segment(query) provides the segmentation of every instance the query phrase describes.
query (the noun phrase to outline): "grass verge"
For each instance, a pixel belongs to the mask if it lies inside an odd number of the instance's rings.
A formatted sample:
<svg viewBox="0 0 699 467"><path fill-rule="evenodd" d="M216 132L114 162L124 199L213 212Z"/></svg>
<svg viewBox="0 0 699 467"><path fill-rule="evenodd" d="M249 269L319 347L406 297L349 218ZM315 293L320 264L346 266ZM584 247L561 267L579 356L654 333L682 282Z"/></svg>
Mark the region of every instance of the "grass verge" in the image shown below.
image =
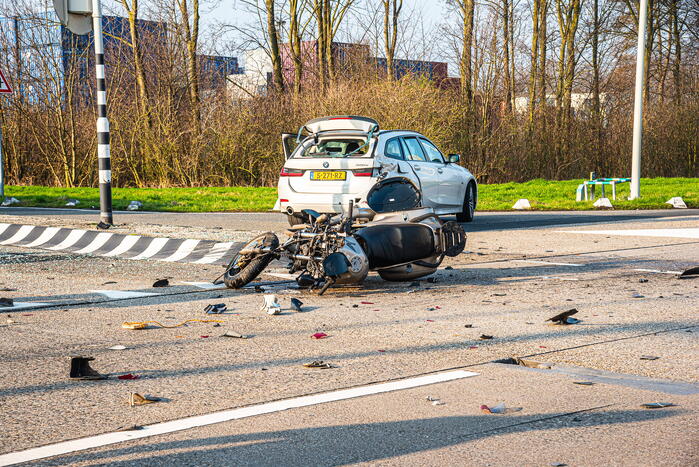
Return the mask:
<svg viewBox="0 0 699 467"><path fill-rule="evenodd" d="M113 193L113 206L115 210L125 210L131 200L137 200L143 203L142 211L211 212L234 211L250 212L271 210L276 200L276 187L204 187L200 188L114 188ZM478 211L495 211L510 210L517 199L528 198L534 210L594 210L593 202L575 202L575 192L580 180L552 181L537 179L529 182L479 185ZM681 196L689 208L699 208L699 178L654 178L641 180L641 199L628 202L629 184L619 185L617 192L617 201L611 201L616 209L657 209L672 208L664 203L673 196ZM76 208L99 209L99 190L95 188L69 188L34 186L6 186L5 191L6 197L14 197L20 200L19 206L44 207L64 207L68 200L74 199L80 201ZM607 196L611 198L611 188L607 187Z"/></svg>

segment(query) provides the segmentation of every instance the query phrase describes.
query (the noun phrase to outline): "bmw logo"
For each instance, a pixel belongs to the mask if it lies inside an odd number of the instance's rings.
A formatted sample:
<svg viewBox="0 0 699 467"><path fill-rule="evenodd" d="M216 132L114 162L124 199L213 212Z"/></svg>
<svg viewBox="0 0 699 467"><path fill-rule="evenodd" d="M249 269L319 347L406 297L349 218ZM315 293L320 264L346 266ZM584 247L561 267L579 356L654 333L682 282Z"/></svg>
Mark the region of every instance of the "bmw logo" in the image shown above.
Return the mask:
<svg viewBox="0 0 699 467"><path fill-rule="evenodd" d="M329 166L329 162L325 161L327 162L323 162L323 168L328 168Z"/></svg>

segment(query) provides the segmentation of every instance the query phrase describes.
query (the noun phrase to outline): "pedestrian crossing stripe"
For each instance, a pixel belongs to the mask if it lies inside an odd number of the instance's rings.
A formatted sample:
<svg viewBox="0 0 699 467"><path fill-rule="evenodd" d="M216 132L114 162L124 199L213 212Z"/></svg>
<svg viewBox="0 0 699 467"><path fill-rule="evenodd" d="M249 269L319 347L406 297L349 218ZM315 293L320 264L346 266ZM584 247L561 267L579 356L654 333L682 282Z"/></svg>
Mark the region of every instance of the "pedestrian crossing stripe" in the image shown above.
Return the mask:
<svg viewBox="0 0 699 467"><path fill-rule="evenodd" d="M207 264L227 264L235 253L242 247L243 242L218 242L207 240L139 236L89 230L0 223L0 245L23 247L106 257L115 257L134 260L153 260L169 262Z"/></svg>

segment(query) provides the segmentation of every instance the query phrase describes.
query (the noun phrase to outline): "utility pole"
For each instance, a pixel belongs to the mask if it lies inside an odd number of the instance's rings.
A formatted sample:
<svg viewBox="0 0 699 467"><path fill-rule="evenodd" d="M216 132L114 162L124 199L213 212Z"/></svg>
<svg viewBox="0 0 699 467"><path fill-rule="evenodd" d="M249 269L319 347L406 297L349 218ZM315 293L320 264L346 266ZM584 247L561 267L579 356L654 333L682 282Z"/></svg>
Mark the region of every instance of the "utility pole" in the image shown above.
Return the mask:
<svg viewBox="0 0 699 467"><path fill-rule="evenodd" d="M635 92L633 132L631 183L629 200L640 199L641 158L642 154L643 108L643 81L645 61L647 10L647 0L640 0L638 19L639 17L638 32L637 59L635 85Z"/></svg>
<svg viewBox="0 0 699 467"><path fill-rule="evenodd" d="M83 35L93 31L95 54L95 67L97 87L97 107L98 117L96 125L97 133L97 147L100 199L100 221L97 228L106 229L113 225L112 204L111 178L110 138L109 122L107 116L106 87L102 25L102 16L100 0L53 0L55 10L62 23L75 34Z"/></svg>
<svg viewBox="0 0 699 467"><path fill-rule="evenodd" d="M2 121L0 121L0 202L3 202L5 198L4 191L4 168L3 164L2 143ZM1 70L0 73L0 94L11 94L13 91Z"/></svg>

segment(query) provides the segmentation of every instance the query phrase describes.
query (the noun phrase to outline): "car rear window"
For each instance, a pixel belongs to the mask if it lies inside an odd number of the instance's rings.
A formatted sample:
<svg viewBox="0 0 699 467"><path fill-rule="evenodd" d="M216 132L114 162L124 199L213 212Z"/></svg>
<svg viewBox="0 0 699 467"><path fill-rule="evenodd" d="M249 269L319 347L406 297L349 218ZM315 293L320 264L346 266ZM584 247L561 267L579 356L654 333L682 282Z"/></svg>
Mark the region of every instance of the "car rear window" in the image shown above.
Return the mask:
<svg viewBox="0 0 699 467"><path fill-rule="evenodd" d="M366 155L369 148L366 138L328 138L320 140L317 144L311 144L302 149L296 157L309 158L317 157L322 158L332 158L357 157Z"/></svg>

